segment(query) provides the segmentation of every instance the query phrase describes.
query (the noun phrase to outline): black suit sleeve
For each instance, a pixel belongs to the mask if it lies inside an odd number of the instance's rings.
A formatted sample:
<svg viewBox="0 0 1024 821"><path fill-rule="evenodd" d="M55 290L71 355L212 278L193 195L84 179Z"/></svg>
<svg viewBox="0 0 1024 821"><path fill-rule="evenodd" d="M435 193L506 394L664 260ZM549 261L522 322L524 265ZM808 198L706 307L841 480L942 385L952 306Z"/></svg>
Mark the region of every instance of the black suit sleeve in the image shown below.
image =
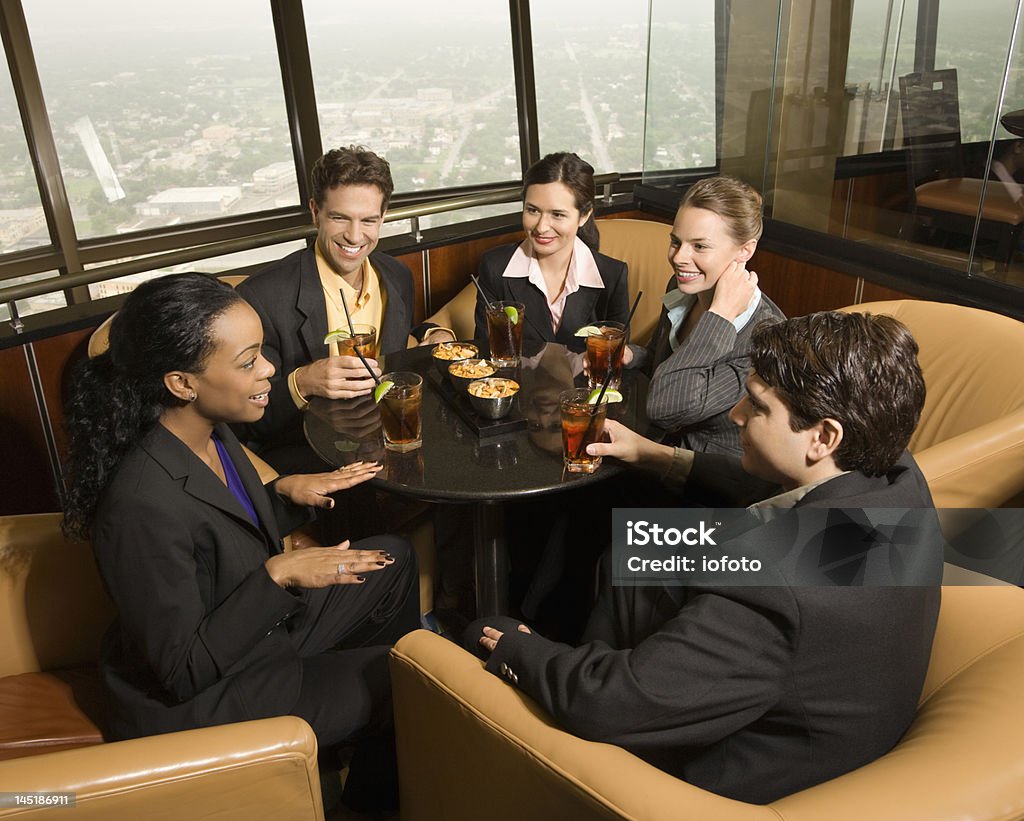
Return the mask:
<svg viewBox="0 0 1024 821"><path fill-rule="evenodd" d="M264 335L262 350L263 356L274 365L275 373L271 380L271 389L268 399L268 405L261 419L247 426L247 435L242 438L266 440L281 431L293 429L301 424L301 413L291 396L288 386L288 374L282 360L282 343L278 327L270 318L273 314L256 290L248 286L248 281L240 284L237 290L246 301L250 304L260 317Z"/></svg>
<svg viewBox="0 0 1024 821"><path fill-rule="evenodd" d="M598 316L597 320L604 319L617 322L625 323L629 313L629 291L628 268L627 263L607 257L610 262L615 263L614 272L611 276L604 278L605 284L605 295L606 303L604 316Z"/></svg>
<svg viewBox="0 0 1024 821"><path fill-rule="evenodd" d="M509 680L514 673L517 686L541 704L563 728L579 736L641 751L648 745L710 745L756 720L776 702L783 691L792 649L795 613L788 590L752 588L696 596L659 630L632 649L614 650L601 641L574 648L552 642L536 634L504 633L486 667ZM784 599L784 615L772 597Z"/></svg>
<svg viewBox="0 0 1024 821"><path fill-rule="evenodd" d="M119 622L130 647L135 647L164 689L181 701L190 699L223 677L289 615L306 606L299 599L277 585L260 562L220 604L207 613L200 587L193 534L178 512L160 499L143 496L132 500L130 514L115 512L98 522L94 540L103 576L120 614Z"/></svg>

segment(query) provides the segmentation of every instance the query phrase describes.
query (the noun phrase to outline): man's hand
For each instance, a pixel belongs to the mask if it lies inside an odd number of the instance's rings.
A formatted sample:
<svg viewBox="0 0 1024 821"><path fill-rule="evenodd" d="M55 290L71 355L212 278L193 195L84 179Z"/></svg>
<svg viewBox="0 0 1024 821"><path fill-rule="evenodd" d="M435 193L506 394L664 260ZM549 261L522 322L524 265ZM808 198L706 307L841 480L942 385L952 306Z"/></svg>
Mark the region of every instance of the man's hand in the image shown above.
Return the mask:
<svg viewBox="0 0 1024 821"><path fill-rule="evenodd" d="M493 653L504 633L486 625L482 631L483 634L479 640L479 644L489 653ZM524 624L520 624L517 629L521 633L531 634L530 629Z"/></svg>
<svg viewBox="0 0 1024 821"><path fill-rule="evenodd" d="M296 385L303 397L319 396L331 399L346 399L368 394L375 387L375 382L358 357L348 356L336 356L317 360L296 370ZM367 358L367 362L378 377L381 373L376 360Z"/></svg>
<svg viewBox="0 0 1024 821"><path fill-rule="evenodd" d="M743 313L747 309L754 294L758 280L757 273L746 270L744 263L737 260L732 262L726 270L720 277L715 287L715 291L709 311L717 314L731 322Z"/></svg>
<svg viewBox="0 0 1024 821"><path fill-rule="evenodd" d="M335 492L350 488L374 477L382 468L381 464L366 462L355 462L331 472L314 474L296 474L285 476L279 479L274 486L275 491L284 498L296 504L331 509L334 505L334 500L329 495Z"/></svg>
<svg viewBox="0 0 1024 821"><path fill-rule="evenodd" d="M589 455L614 457L628 464L660 473L668 469L674 454L674 447L654 442L638 434L615 420L607 419L604 430L610 441L593 443L587 446L586 450Z"/></svg>

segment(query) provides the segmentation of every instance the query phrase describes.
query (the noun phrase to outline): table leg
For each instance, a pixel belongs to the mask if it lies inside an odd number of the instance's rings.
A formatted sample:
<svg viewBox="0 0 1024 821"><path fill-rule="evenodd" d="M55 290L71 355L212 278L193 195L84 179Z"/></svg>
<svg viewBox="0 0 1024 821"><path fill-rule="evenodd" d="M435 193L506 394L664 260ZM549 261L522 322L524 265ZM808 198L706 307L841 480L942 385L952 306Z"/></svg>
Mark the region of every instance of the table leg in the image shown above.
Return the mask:
<svg viewBox="0 0 1024 821"><path fill-rule="evenodd" d="M508 557L504 531L504 508L500 502L482 502L473 504L473 534L477 616L506 615L508 611L509 581Z"/></svg>

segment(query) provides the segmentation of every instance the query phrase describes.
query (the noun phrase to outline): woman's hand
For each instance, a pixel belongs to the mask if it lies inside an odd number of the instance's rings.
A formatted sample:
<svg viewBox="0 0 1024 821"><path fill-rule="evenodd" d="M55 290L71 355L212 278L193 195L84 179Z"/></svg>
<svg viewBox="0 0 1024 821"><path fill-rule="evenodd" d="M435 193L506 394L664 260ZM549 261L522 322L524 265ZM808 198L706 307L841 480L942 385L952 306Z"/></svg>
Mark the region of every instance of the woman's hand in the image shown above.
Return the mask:
<svg viewBox="0 0 1024 821"><path fill-rule="evenodd" d="M275 490L281 497L298 505L330 508L334 507L334 500L329 497L331 493L353 487L372 478L382 469L382 465L370 462L355 462L331 472L315 474L295 474L282 477L275 484Z"/></svg>
<svg viewBox="0 0 1024 821"><path fill-rule="evenodd" d="M283 587L320 588L336 584L362 584L365 580L365 574L381 570L394 562L393 556L383 551L375 550L353 550L349 548L350 542L346 540L334 547L310 547L272 556L265 563L266 570L276 584Z"/></svg>
<svg viewBox="0 0 1024 821"><path fill-rule="evenodd" d="M746 310L754 294L758 279L757 273L751 271L747 271L743 262L737 260L732 262L719 279L715 287L715 291L709 311L715 313L732 322Z"/></svg>

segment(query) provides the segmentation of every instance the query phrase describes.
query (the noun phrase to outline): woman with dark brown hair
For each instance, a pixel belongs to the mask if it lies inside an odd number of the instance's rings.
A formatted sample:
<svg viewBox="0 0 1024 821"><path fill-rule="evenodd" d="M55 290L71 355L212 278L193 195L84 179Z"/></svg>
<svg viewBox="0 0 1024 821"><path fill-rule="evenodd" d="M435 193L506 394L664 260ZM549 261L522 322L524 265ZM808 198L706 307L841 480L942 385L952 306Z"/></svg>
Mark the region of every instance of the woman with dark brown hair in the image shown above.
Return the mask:
<svg viewBox="0 0 1024 821"><path fill-rule="evenodd" d="M524 178L522 223L526 236L522 242L506 245L487 251L479 265L479 280L488 300L521 303L525 308L523 340L560 343L580 352L585 346L585 340L574 335L581 327L605 320L624 322L628 313L628 271L625 263L598 252L599 235L594 218L595 191L592 166L573 153L560 152L547 155L528 169ZM477 294L475 337L482 339L488 337L484 298Z"/></svg>
<svg viewBox="0 0 1024 821"><path fill-rule="evenodd" d="M416 561L409 544L394 535L283 552L281 536L309 519L309 507L332 507L331 494L372 478L380 466L361 463L328 473L282 476L265 487L228 425L257 421L265 413L274 367L262 354L263 330L257 313L229 286L203 274L179 274L146 282L130 295L111 325L109 351L84 363L75 376L69 403L70 452L65 527L70 534L91 538L98 567L119 614L105 637L101 667L112 708L107 733L120 739L287 714L303 717L315 730L322 755L343 744L358 744L346 797L351 805L392 805L397 801L387 655L396 638L419 626Z"/></svg>

